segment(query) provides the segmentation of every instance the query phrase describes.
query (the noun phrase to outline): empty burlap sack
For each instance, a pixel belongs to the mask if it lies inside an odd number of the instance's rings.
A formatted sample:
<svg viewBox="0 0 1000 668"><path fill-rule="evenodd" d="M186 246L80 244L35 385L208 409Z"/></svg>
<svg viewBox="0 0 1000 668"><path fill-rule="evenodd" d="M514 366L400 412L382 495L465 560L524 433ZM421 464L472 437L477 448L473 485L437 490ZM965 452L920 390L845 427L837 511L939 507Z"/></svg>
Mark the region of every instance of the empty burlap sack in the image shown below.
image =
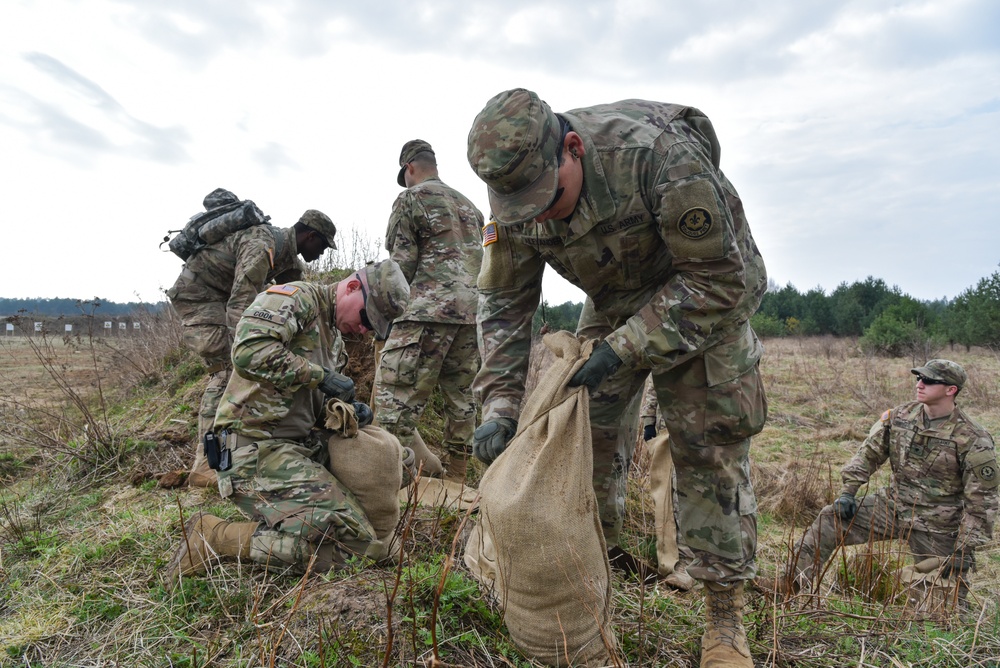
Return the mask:
<svg viewBox="0 0 1000 668"><path fill-rule="evenodd" d="M325 426L335 434L328 439L329 467L332 474L357 497L374 529L378 540L383 549L370 551L370 555L377 559L392 557L399 552L398 540L395 540L395 530L401 515L397 494L402 482L403 450L397 438L384 429L370 426L359 429L352 405L334 399L327 402L327 416Z"/></svg>
<svg viewBox="0 0 1000 668"><path fill-rule="evenodd" d="M480 581L492 589L504 609L504 619L513 640L527 656L550 665L603 666L610 663L609 648L614 651L616 642L610 620L610 571L592 483L593 462L587 390L583 387L569 388L565 385L590 355L594 342L583 343L566 331L547 334L543 341L556 357L527 400L519 420L519 429L506 451L490 465L480 484L480 520L466 545L465 562Z"/></svg>
<svg viewBox="0 0 1000 668"><path fill-rule="evenodd" d="M408 502L412 501L421 506L432 507L443 507L451 510L462 511L478 508L479 500L479 493L477 489L452 480L422 477L415 482L399 491L397 496L401 502Z"/></svg>
<svg viewBox="0 0 1000 668"><path fill-rule="evenodd" d="M650 491L654 504L654 512L657 556L658 572L662 577L673 573L679 558L677 539L677 528L673 510L673 467L668 433L664 430L646 444L650 458Z"/></svg>

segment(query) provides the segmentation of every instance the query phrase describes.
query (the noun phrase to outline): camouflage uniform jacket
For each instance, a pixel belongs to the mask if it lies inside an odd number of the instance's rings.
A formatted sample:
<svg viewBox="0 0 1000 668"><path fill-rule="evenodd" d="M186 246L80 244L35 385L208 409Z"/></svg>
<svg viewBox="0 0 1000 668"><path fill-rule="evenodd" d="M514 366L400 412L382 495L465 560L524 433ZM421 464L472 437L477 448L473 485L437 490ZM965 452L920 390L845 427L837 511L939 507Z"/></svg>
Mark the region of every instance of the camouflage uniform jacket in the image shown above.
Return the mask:
<svg viewBox="0 0 1000 668"><path fill-rule="evenodd" d="M215 427L217 431L225 428L253 439L282 438L297 440L304 439L323 417L324 394L316 388L325 375L324 369L338 369L343 348L340 332L333 326L336 307L336 286L299 282L273 286L259 295L247 309L237 325L232 354L235 373L230 380L216 416Z"/></svg>
<svg viewBox="0 0 1000 668"><path fill-rule="evenodd" d="M397 320L474 325L478 295L476 283L482 259L482 235L483 215L469 199L437 178L429 178L403 191L394 202L386 236L386 246L391 258L399 264L411 290L409 306Z"/></svg>
<svg viewBox="0 0 1000 668"><path fill-rule="evenodd" d="M301 267L298 261L294 228L279 228L269 225L258 225L229 235L220 241L203 249L186 263L184 271L169 294L171 301L208 302L220 302L225 304L226 322L197 324L226 324L231 328L235 327L244 311L266 284L275 279L292 280L301 278Z"/></svg>
<svg viewBox="0 0 1000 668"><path fill-rule="evenodd" d="M854 494L886 460L890 461L893 476L887 493L896 504L897 516L911 522L914 530L958 536L958 546L977 547L990 540L1000 500L997 486L999 481L994 445L990 434L974 422L958 407L943 421L926 426L923 404L911 402L885 412L855 455L842 471L844 491Z"/></svg>
<svg viewBox="0 0 1000 668"><path fill-rule="evenodd" d="M698 356L727 337L736 334L755 311L766 288L766 269L753 239L737 191L719 169L719 146L711 122L697 109L663 103L630 100L563 113L583 141L583 191L571 219L496 226L496 242L492 241L492 222L486 227L478 319L483 366L474 386L483 403L483 421L499 416L516 417L527 365L531 317L539 301L542 273L546 262L590 297L598 314L623 323L606 339L627 368L663 371ZM760 357L759 343L751 331L739 355Z"/></svg>

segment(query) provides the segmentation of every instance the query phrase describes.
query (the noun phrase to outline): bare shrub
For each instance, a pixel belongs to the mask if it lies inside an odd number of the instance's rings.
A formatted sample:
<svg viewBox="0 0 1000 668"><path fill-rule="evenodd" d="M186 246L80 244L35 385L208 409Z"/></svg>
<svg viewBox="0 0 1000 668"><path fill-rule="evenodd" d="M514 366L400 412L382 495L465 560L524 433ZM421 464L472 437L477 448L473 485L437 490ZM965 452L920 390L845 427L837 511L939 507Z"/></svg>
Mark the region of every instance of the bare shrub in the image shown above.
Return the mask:
<svg viewBox="0 0 1000 668"><path fill-rule="evenodd" d="M889 372L889 367L884 359L870 354L862 355L863 382L856 389L856 396L866 409L873 414L879 414L894 403L896 389L893 380L893 374Z"/></svg>
<svg viewBox="0 0 1000 668"><path fill-rule="evenodd" d="M373 261L379 257L382 247L382 239L372 237L363 231L354 226L338 229L337 242L338 249L330 249L318 260L309 265L310 274L317 273L328 273L360 268Z"/></svg>
<svg viewBox="0 0 1000 668"><path fill-rule="evenodd" d="M833 560L838 566L835 572L835 589L844 593L852 593L864 599L885 603L898 603L902 592L899 576L899 570L904 564L904 558L890 541L872 541L851 555L838 560Z"/></svg>
<svg viewBox="0 0 1000 668"><path fill-rule="evenodd" d="M133 328L129 335L112 340L104 339L98 340L109 352L109 369L120 382L117 388L125 392L139 385L148 385L158 382L163 376L164 362L183 347L181 322L172 307L167 304L157 310L144 308L132 314L132 320L139 325L138 329Z"/></svg>
<svg viewBox="0 0 1000 668"><path fill-rule="evenodd" d="M836 473L828 463L820 462L816 457L805 461L791 460L786 464L753 463L751 478L760 509L780 521L798 524L811 522L821 509L834 500L834 482Z"/></svg>
<svg viewBox="0 0 1000 668"><path fill-rule="evenodd" d="M29 360L40 368L43 380L38 391L21 386L8 377L6 371L0 373L0 407L8 418L0 427L0 440L37 450L40 455L58 464L69 463L80 477L99 477L115 471L124 460L133 439L134 418L123 413L112 414L113 397L123 389L120 372L116 373L112 359L122 359L114 347L91 335L68 344L43 332L39 336L23 337L16 348L8 348L6 352L22 364ZM23 326L22 318L14 316L13 321ZM70 364L69 359L84 360Z"/></svg>

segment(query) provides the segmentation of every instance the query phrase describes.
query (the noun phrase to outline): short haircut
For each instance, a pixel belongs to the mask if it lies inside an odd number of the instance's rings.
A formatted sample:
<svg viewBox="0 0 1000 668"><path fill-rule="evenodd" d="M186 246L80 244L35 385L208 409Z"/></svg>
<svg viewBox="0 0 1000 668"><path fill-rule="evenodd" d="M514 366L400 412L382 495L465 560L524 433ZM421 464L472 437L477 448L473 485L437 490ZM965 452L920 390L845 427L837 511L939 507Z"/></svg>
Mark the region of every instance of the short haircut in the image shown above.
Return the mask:
<svg viewBox="0 0 1000 668"><path fill-rule="evenodd" d="M427 167L436 168L437 166L435 154L430 151L421 151L414 156L410 162L416 163L422 166Z"/></svg>

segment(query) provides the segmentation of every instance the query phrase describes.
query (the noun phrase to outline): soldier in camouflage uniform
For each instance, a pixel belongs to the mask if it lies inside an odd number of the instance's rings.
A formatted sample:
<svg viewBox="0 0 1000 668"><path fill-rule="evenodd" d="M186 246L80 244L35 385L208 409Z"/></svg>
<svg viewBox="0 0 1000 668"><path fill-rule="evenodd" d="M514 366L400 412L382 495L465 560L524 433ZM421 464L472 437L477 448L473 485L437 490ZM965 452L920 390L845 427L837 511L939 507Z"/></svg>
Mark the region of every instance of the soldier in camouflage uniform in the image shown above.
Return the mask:
<svg viewBox="0 0 1000 668"><path fill-rule="evenodd" d="M435 386L439 387L444 400L445 423L443 444L448 456L446 477L464 482L477 412L471 386L479 365L475 320L477 299L476 282L482 259L481 229L484 217L471 201L439 179L435 155L429 143L413 139L403 146L399 160L400 168L397 182L407 188L394 201L386 235L386 249L400 266L412 289L408 308L396 321L383 348L375 379L376 414L379 424L398 437L403 446L413 447L417 423Z"/></svg>
<svg viewBox="0 0 1000 668"><path fill-rule="evenodd" d="M531 317L539 302L543 268L548 264L587 294L577 333L603 340L571 383L590 388L595 488L608 545L616 546L622 522L625 482L634 443L618 438L623 410L651 372L670 437L676 471L680 527L695 556L687 571L706 584L708 625L703 642L702 666L752 665L742 623L743 581L755 575L756 503L749 477L749 438L763 429L767 405L757 364L763 349L748 322L766 289L766 272L735 189L719 168L719 144L710 121L698 109L665 103L630 100L557 114L533 92L518 88L493 97L475 120L468 139L469 164L486 184L496 221L485 226L478 319L482 368L473 386L482 403L482 422L474 437L474 454L487 462L498 456L514 433L528 362Z"/></svg>
<svg viewBox="0 0 1000 668"><path fill-rule="evenodd" d="M184 537L170 565L169 580L205 570L212 554L247 559L263 564L284 564L303 571L314 557L316 570L342 565L352 554L380 559L390 555L385 544L378 542L357 498L328 471L327 433L321 429L326 398L336 398L353 403L360 427L371 423L371 409L355 400L354 381L337 372L343 347L340 333L357 334L373 331L384 336L392 320L405 310L410 290L397 264L388 260L369 266L332 286L297 282L273 286L259 295L244 313L237 326L232 358L237 373L230 379L216 417L215 431L231 454L232 468L218 473L220 495L233 501L253 521L229 522L199 513L186 524Z"/></svg>
<svg viewBox="0 0 1000 668"><path fill-rule="evenodd" d="M189 477L189 485L203 487L216 485L216 477L205 461L200 439L212 426L222 393L231 373L230 351L232 343L232 333L244 310L269 282L300 279L302 274L296 254L308 262L318 259L327 248L335 248L335 226L328 216L317 210L307 210L292 228L279 228L268 225L259 225L236 232L205 248L189 259L175 283L166 293L182 322L184 342L204 359L210 378L201 400L194 462Z"/></svg>
<svg viewBox="0 0 1000 668"><path fill-rule="evenodd" d="M990 434L967 416L956 404L956 397L968 379L963 367L949 360L935 359L910 371L917 376L916 400L885 411L855 455L842 470L843 489L839 498L821 511L798 545L796 563L778 589L797 591L800 586L810 584L822 574L823 566L838 546L863 544L873 540L906 539L915 562L935 557L940 558L940 576L957 580L964 598L966 574L975 566L974 549L990 541L1000 500L995 448ZM889 487L867 494L858 502L855 494L888 459L892 473Z"/></svg>

